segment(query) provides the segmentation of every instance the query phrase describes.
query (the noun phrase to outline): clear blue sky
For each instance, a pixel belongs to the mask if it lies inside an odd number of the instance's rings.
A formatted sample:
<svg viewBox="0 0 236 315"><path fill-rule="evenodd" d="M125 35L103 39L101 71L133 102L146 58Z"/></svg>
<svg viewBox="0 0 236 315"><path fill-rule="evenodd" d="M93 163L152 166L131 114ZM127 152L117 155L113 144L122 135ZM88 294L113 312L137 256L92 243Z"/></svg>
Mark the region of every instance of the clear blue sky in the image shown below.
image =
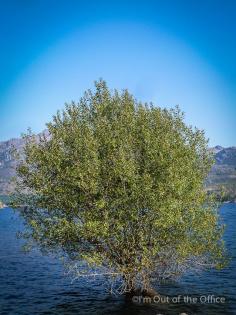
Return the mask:
<svg viewBox="0 0 236 315"><path fill-rule="evenodd" d="M236 93L236 0L197 0L111 1L14 0L0 1L0 141L19 136L30 126L35 132L42 131L57 109L63 108L64 102L79 99L85 89L92 87L94 80L103 77L111 88L127 88L140 100L153 101L156 105L171 107L178 104L186 114L186 122L205 130L211 145L219 144L225 146L235 145Z"/></svg>

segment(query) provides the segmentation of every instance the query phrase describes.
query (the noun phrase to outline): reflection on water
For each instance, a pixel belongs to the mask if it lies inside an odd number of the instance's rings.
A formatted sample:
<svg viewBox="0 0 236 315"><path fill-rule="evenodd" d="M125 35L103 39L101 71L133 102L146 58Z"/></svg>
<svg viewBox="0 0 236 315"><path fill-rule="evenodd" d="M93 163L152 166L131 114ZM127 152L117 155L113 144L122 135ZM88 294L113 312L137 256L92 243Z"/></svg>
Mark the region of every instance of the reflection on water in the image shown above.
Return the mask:
<svg viewBox="0 0 236 315"><path fill-rule="evenodd" d="M21 241L16 239L15 234L22 226L22 222L14 212L8 208L0 211L0 315L49 314L73 314L90 315L94 314L103 315L143 315L153 315L160 314L171 315L183 313L192 314L221 315L236 314L236 251L235 244L236 204L225 204L221 210L222 216L227 226L225 238L232 260L229 267L221 271L213 271L195 276L185 277L180 283L164 284L158 289L161 294L166 295L175 300L181 294L180 303L170 303L166 302L151 305L135 304L120 297L111 296L105 292L102 285L99 281L86 283L85 279L72 283L69 278L64 275L64 270L58 261L37 252L26 254L22 253L20 245ZM226 303L212 303L215 297L225 297ZM198 301L202 295L208 298L209 303L192 303ZM189 302L183 302L184 295L190 299L197 298Z"/></svg>

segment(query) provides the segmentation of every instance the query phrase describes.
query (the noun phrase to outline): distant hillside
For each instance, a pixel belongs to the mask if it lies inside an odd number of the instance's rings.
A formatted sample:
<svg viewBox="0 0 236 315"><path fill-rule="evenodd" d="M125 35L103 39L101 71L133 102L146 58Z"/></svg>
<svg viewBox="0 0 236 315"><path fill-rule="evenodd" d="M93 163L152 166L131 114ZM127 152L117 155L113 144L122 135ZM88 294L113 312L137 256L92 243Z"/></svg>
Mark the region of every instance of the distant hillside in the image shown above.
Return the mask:
<svg viewBox="0 0 236 315"><path fill-rule="evenodd" d="M236 147L224 148L220 146L217 146L211 149L215 156L215 164L212 169L209 175L206 183L209 191L210 190L218 191L222 185L225 187L226 195L226 199L232 200L236 200ZM13 145L17 150L21 150L23 146L23 139L11 139L11 140L0 142L0 195L7 195L13 190L13 186L10 182L10 178L15 175L16 162L11 153Z"/></svg>
<svg viewBox="0 0 236 315"><path fill-rule="evenodd" d="M20 151L23 146L23 140L21 139L11 139L11 140L0 142L0 195L4 195L7 194L12 191L12 186L10 182L11 177L15 175L15 172L16 162L11 153L13 147Z"/></svg>
<svg viewBox="0 0 236 315"><path fill-rule="evenodd" d="M212 169L208 177L207 182L208 189L211 190L217 191L223 187L225 192L225 200L232 200L236 201L236 147L223 148L223 147L218 146L212 149L215 154L215 164Z"/></svg>
<svg viewBox="0 0 236 315"><path fill-rule="evenodd" d="M24 140L21 138L14 138L16 139L11 139L7 141L4 141L0 142L0 195L8 195L9 193L13 191L13 186L11 182L11 178L15 175L16 163L16 161L12 153L13 148L20 152L22 149L24 144ZM44 130L43 132L38 135L38 137L43 134L44 134L48 135L48 131Z"/></svg>

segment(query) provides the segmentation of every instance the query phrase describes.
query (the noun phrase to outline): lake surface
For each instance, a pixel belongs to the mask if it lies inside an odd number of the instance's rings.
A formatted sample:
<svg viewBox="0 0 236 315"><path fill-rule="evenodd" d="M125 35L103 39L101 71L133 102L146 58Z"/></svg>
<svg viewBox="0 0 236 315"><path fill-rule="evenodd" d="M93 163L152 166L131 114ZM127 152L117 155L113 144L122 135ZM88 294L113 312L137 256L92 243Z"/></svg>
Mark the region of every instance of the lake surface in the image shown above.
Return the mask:
<svg viewBox="0 0 236 315"><path fill-rule="evenodd" d="M139 305L126 301L122 296L114 297L105 292L100 282L87 282L83 279L71 283L71 279L65 275L62 265L56 260L50 257L44 256L37 252L32 252L28 254L24 254L21 249L21 240L16 239L15 233L22 228L22 221L9 207L0 211L0 315L60 314L105 315L144 315L154 315L161 314L166 315L179 314L183 312L189 314L220 315L236 314L236 204L229 203L222 206L221 211L222 218L227 225L225 236L226 245L231 256L230 266L221 271L206 272L196 276L186 276L181 282L163 285L158 289L161 294L168 296L172 303L165 301L151 305ZM224 303L216 303L215 297L225 299ZM180 301L176 299L181 294Z"/></svg>

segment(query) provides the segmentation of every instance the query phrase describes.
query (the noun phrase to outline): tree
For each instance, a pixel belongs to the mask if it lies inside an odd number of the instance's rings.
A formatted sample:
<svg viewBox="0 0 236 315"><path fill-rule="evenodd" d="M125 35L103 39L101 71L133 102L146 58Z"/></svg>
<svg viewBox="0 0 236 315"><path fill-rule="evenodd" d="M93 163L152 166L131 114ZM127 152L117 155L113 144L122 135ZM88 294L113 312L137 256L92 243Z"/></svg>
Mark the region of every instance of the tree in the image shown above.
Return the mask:
<svg viewBox="0 0 236 315"><path fill-rule="evenodd" d="M20 212L26 222L28 229L24 235L31 244L39 246L43 251L52 252L64 257L76 271L78 276L92 274L109 275L114 289L121 293L139 290L150 290L154 281L177 277L190 270L212 267L221 268L224 263L224 245L222 239L223 228L219 221L218 209L213 199L205 190L204 183L213 162L203 131L187 126L184 122L184 116L178 107L169 110L137 102L127 90L121 92L109 90L105 82L101 80L95 83L95 91L87 90L77 105L73 102L62 111L57 113L47 125L49 135L42 135L38 138L30 132L25 137L24 157L17 168L18 180L18 193L14 204L22 205Z"/></svg>

